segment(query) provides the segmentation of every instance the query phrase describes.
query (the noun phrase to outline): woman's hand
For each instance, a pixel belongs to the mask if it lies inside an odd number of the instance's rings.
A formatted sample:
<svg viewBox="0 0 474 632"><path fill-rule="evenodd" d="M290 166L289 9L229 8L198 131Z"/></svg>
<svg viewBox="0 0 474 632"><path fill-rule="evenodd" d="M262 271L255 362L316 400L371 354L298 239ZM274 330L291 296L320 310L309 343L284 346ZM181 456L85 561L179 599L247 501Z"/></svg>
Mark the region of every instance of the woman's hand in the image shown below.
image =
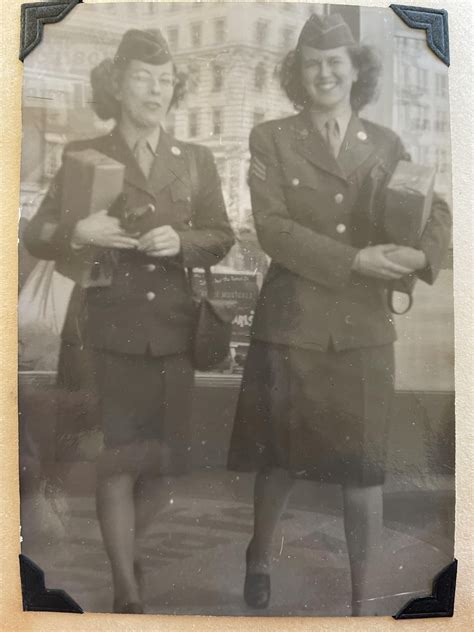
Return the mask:
<svg viewBox="0 0 474 632"><path fill-rule="evenodd" d="M413 271L425 268L427 264L426 256L424 252L411 247L399 246L394 250L388 253L387 252L387 257L394 262L405 267L412 268Z"/></svg>
<svg viewBox="0 0 474 632"><path fill-rule="evenodd" d="M143 252L150 256L157 257L169 257L177 255L181 249L181 242L178 234L170 225L165 225L153 229L140 237L138 245L138 250Z"/></svg>
<svg viewBox="0 0 474 632"><path fill-rule="evenodd" d="M130 249L137 248L138 244L138 240L127 234L121 226L118 218L110 217L105 209L91 214L91 215L77 222L72 236L71 243L72 247L95 246L107 248L115 248Z"/></svg>
<svg viewBox="0 0 474 632"><path fill-rule="evenodd" d="M416 268L409 266L397 261L394 254L400 247L393 244L381 244L383 245L370 246L360 250L353 264L353 269L363 275L388 280L395 280L413 272ZM392 254L396 259L391 259Z"/></svg>

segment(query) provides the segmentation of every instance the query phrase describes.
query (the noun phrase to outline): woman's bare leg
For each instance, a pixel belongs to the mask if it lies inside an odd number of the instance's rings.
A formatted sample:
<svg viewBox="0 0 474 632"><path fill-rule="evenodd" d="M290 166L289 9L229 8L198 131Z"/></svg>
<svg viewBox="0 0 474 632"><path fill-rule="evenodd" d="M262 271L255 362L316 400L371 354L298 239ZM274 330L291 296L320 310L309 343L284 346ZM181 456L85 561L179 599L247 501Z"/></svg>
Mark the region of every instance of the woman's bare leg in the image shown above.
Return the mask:
<svg viewBox="0 0 474 632"><path fill-rule="evenodd" d="M173 477L149 474L141 474L136 481L134 492L136 516L136 538L139 539L145 536L158 515L165 507L169 505L172 498L173 488L172 483Z"/></svg>
<svg viewBox="0 0 474 632"><path fill-rule="evenodd" d="M378 614L377 609L380 603L376 600L368 601L375 597L376 575L380 560L383 519L383 501L382 486L361 487L345 485L343 489L344 509L344 524L350 564L352 587L352 604L354 616Z"/></svg>
<svg viewBox="0 0 474 632"><path fill-rule="evenodd" d="M148 531L155 521L158 515L165 507L169 505L172 495L173 486L171 477L149 474L141 474L136 482L134 493L136 517L136 543L134 565L136 578L138 583L140 592L143 593L144 587L144 571L141 559L140 550L140 544L146 536Z"/></svg>
<svg viewBox="0 0 474 632"><path fill-rule="evenodd" d="M115 474L99 474L98 479L96 498L97 512L105 548L111 564L114 592L114 601L123 604L140 602L139 592L134 570L135 544L135 509L134 494L135 476L130 473L117 473Z"/></svg>
<svg viewBox="0 0 474 632"><path fill-rule="evenodd" d="M276 528L287 503L294 480L286 469L272 468L258 473L256 477L254 495L254 528L253 537L249 546L249 571L253 573L268 573L270 568L273 537Z"/></svg>

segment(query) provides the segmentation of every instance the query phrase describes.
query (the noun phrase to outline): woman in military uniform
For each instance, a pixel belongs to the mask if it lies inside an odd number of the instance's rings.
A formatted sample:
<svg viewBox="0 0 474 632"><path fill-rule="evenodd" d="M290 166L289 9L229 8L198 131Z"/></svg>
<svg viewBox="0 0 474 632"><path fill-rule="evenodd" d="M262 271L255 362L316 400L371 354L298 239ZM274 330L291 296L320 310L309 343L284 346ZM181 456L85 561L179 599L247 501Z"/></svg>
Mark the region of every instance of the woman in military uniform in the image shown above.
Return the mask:
<svg viewBox="0 0 474 632"><path fill-rule="evenodd" d="M169 475L187 471L190 457L190 405L194 376L189 353L194 323L193 303L185 268L208 267L219 262L229 250L234 240L227 218L218 174L210 151L204 147L180 142L165 132L161 124L183 91L166 43L159 30L130 30L124 34L114 60L106 60L92 72L95 111L102 119L115 119L117 124L109 135L68 145L65 152L94 149L125 165L124 206L108 213L106 208L73 224L65 224L60 212L64 181L61 167L42 205L28 227L24 242L35 257L69 263L78 261L90 245L113 254L112 281L108 287L74 288L62 336L58 381L65 389L83 389L87 399L98 398L105 447L98 462L97 511L107 553L111 562L114 592L114 612L143 612L139 588L140 576L137 540L163 502L170 502ZM133 230L126 230L122 222L124 210L146 209L136 215Z"/></svg>
<svg viewBox="0 0 474 632"><path fill-rule="evenodd" d="M388 284L412 272L428 283L433 283L449 244L451 217L445 202L435 196L430 219L417 249L396 246L387 242L372 213L381 209L380 173L390 176L400 159L407 159L400 139L392 131L359 118L358 112L374 98L381 67L372 49L356 45L349 27L338 14L323 18L314 15L304 24L296 49L288 55L281 69L282 87L300 113L284 119L266 122L253 129L250 138L251 164L249 178L255 227L262 248L272 259L258 302L229 453L229 468L240 471L257 471L254 501L254 533L246 553L247 569L243 594L250 607L266 608L270 597L270 568L272 537L296 477L338 483L343 485L344 521L351 569L353 614L373 613L377 607L367 582L377 562L382 522L382 493L389 415L394 376L393 345L396 335L387 299Z"/></svg>

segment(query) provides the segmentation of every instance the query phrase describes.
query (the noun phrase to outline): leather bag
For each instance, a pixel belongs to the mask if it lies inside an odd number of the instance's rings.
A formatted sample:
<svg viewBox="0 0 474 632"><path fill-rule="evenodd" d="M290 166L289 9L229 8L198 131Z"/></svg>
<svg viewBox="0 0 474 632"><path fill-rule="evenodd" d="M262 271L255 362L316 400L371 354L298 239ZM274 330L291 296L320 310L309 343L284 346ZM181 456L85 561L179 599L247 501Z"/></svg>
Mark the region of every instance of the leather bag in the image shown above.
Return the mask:
<svg viewBox="0 0 474 632"><path fill-rule="evenodd" d="M195 293L193 283L193 269L188 269L188 279L195 303L195 324L192 343L192 360L194 368L201 371L208 371L214 368L228 356L230 349L230 344L232 332L232 322L235 316L237 307L236 301L216 298L214 279L210 269L204 270L207 295L201 296Z"/></svg>

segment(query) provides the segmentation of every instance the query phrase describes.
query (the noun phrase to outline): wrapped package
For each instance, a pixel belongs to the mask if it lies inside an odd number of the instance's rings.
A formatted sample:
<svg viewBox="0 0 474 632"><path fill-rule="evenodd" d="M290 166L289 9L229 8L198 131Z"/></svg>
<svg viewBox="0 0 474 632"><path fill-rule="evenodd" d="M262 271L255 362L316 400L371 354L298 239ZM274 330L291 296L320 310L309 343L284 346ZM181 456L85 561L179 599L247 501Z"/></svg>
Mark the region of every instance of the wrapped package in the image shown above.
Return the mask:
<svg viewBox="0 0 474 632"><path fill-rule="evenodd" d="M425 226L430 215L433 195L434 182L436 173L435 168L418 165L407 161L400 161L397 166L387 186L385 205L385 232L389 241L400 245L417 247Z"/></svg>
<svg viewBox="0 0 474 632"><path fill-rule="evenodd" d="M109 209L122 193L124 177L125 166L117 161L93 149L67 152L64 158L64 179L63 194L61 204L61 221L64 225L73 224L93 213L103 209ZM77 252L78 256L66 261L57 262L57 271L73 280L83 287L98 287L110 285L112 278L113 252L100 248L86 247Z"/></svg>
<svg viewBox="0 0 474 632"><path fill-rule="evenodd" d="M436 173L435 168L418 165L411 162L402 160L398 163L386 188L384 227L387 241L399 245L417 248L421 237L431 212L434 184ZM389 299L391 310L395 313L405 313L412 306L412 294L417 278L415 274L409 274L392 283ZM400 292L407 295L409 300L407 307L402 311L396 310L393 305L393 292Z"/></svg>

